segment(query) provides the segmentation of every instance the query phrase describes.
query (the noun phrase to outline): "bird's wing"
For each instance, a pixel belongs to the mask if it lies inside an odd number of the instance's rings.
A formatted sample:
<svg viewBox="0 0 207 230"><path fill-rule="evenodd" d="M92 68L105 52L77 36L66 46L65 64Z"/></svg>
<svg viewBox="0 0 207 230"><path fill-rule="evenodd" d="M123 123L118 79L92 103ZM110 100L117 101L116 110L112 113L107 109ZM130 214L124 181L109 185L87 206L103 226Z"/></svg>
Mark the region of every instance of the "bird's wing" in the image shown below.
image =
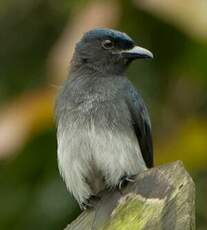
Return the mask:
<svg viewBox="0 0 207 230"><path fill-rule="evenodd" d="M154 167L153 166L153 149L151 131L151 126L149 116L143 100L136 90L135 89L130 83L127 87L127 103L131 116L131 117L133 124L134 131L137 137L141 150L142 155L145 162L148 168Z"/></svg>

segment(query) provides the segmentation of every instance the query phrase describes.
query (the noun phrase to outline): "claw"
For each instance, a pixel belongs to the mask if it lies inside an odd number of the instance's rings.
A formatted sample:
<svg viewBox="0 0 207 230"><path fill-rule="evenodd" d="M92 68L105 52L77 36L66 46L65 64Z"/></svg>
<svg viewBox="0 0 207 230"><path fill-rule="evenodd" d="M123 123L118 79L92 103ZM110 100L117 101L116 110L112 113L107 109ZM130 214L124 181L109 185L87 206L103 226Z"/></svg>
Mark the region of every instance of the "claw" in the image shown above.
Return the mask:
<svg viewBox="0 0 207 230"><path fill-rule="evenodd" d="M83 210L94 208L94 207L96 203L100 198L101 197L93 195L84 202L80 204L80 208Z"/></svg>
<svg viewBox="0 0 207 230"><path fill-rule="evenodd" d="M135 181L135 175L131 175L133 176L123 176L120 180L119 184L118 185L118 189L120 190L125 186L129 183L128 182L134 183Z"/></svg>
<svg viewBox="0 0 207 230"><path fill-rule="evenodd" d="M88 209L93 208L93 205L86 201L86 202L81 203L80 206L81 210L85 210Z"/></svg>

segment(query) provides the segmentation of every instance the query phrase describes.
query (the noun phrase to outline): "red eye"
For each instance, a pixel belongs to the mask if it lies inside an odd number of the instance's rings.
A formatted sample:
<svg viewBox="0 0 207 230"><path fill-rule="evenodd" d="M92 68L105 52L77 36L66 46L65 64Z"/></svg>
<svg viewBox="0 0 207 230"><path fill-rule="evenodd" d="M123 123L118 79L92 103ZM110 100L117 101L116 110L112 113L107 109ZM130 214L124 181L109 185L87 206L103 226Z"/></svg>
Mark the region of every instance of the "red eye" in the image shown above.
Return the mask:
<svg viewBox="0 0 207 230"><path fill-rule="evenodd" d="M113 48L113 42L110 40L106 40L102 42L102 47L105 49L109 49Z"/></svg>

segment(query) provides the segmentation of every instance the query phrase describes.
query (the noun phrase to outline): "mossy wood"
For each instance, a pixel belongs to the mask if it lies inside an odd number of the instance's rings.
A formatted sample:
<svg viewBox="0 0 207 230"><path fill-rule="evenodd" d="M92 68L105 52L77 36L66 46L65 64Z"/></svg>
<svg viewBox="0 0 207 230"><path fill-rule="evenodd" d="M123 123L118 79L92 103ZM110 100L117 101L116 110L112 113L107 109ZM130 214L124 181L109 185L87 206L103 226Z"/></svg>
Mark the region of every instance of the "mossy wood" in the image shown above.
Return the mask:
<svg viewBox="0 0 207 230"><path fill-rule="evenodd" d="M191 230L195 229L195 215L194 211L195 205L195 189L193 181L183 166L182 162L178 161L173 163L168 164L145 171L137 176L135 183L131 183L126 187L120 191L105 192L101 200L96 205L94 209L85 211L75 220L64 229L67 230L148 230Z"/></svg>

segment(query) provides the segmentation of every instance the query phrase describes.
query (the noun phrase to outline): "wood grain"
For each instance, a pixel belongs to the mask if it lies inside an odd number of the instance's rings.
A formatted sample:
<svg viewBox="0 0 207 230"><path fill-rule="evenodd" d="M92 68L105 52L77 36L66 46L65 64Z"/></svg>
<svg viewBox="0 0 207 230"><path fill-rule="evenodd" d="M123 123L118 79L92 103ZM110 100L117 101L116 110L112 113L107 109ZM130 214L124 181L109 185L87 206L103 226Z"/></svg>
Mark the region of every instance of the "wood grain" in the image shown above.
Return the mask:
<svg viewBox="0 0 207 230"><path fill-rule="evenodd" d="M137 176L135 183L131 183L120 191L116 190L116 191L103 192L101 200L96 204L94 209L88 210L84 212L75 220L64 229L67 230L143 230L147 229L154 230L191 230L195 229L195 187L192 179L183 166L182 162L178 161L176 162L164 165L147 170Z"/></svg>

